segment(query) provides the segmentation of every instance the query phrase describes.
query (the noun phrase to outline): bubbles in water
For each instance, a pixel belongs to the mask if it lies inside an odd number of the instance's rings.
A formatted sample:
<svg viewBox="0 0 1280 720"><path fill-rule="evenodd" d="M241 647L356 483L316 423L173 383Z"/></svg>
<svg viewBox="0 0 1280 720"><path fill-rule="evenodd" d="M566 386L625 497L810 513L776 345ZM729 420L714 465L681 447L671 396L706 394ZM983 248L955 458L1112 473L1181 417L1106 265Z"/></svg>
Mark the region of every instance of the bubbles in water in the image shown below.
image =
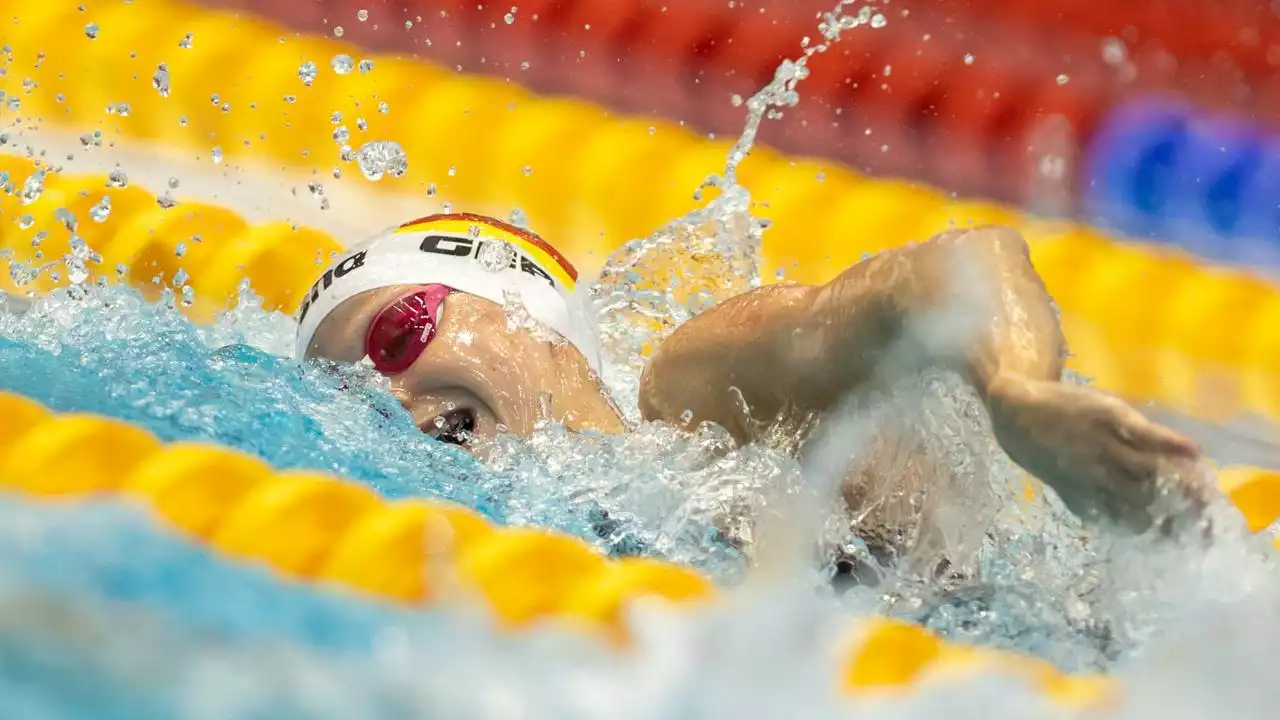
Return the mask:
<svg viewBox="0 0 1280 720"><path fill-rule="evenodd" d="M90 22L85 25L84 30L85 35L90 39L97 39L99 32L99 26L95 23Z"/></svg>
<svg viewBox="0 0 1280 720"><path fill-rule="evenodd" d="M161 96L167 98L170 92L170 75L166 65L168 64L161 62L158 67L152 78L153 87L158 91Z"/></svg>
<svg viewBox="0 0 1280 720"><path fill-rule="evenodd" d="M408 162L407 157L402 148L397 142L389 140L369 141L361 146L357 153L357 161L362 173L367 180L374 181L380 180L384 174L389 174L393 177L400 177L406 173Z"/></svg>
<svg viewBox="0 0 1280 720"><path fill-rule="evenodd" d="M311 61L305 61L300 66L297 74L304 85L310 87L314 81L318 73L318 69L315 63Z"/></svg>
<svg viewBox="0 0 1280 720"><path fill-rule="evenodd" d="M331 64L334 72L340 75L345 75L351 72L355 66L355 61L350 55L344 54L340 54L333 57Z"/></svg>

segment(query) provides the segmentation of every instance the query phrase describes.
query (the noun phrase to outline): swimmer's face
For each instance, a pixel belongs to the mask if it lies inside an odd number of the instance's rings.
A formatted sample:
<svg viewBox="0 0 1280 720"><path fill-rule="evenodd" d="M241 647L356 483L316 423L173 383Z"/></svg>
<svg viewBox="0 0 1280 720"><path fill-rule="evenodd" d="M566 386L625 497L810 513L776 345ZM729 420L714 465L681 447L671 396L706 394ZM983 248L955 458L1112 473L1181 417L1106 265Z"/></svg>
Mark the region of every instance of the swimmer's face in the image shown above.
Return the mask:
<svg viewBox="0 0 1280 720"><path fill-rule="evenodd" d="M473 451L497 435L508 432L527 435L544 416L569 425L597 426L589 398L582 398L583 383L595 387L584 358L570 345L539 336L523 327L509 332L504 309L496 303L461 292L452 292L443 301L434 335L408 368L388 374L392 391L424 433ZM360 362L370 351L365 342L370 327L380 313L420 286L401 285L367 291L345 301L321 322L306 355L340 362Z"/></svg>

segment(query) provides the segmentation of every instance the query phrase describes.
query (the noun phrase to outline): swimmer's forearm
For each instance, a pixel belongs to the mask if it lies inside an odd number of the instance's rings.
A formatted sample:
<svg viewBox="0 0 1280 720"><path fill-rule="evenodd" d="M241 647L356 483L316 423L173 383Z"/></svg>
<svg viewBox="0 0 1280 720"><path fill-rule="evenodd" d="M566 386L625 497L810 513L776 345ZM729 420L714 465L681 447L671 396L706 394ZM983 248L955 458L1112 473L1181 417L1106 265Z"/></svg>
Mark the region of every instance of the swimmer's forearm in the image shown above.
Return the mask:
<svg viewBox="0 0 1280 720"><path fill-rule="evenodd" d="M706 420L723 426L742 442L774 423L832 409L847 393L887 375L917 372L927 366L955 370L973 384L989 405L1002 377L1057 380L1062 370L1062 339L1050 300L1030 263L1025 244L1016 232L992 228L964 233L948 233L931 241L869 258L822 287L772 285L735 297L688 321L659 347L644 371L639 398L643 417L691 426Z"/></svg>
<svg viewBox="0 0 1280 720"><path fill-rule="evenodd" d="M828 385L849 387L865 381L872 374L909 374L931 365L960 373L988 400L1003 379L1058 380L1061 376L1065 344L1051 299L1032 265L1026 243L1016 231L1001 227L946 233L930 241L880 255L854 267L817 291L810 314L815 324L829 328L830 339L821 354L833 361L828 367L835 375L821 380Z"/></svg>

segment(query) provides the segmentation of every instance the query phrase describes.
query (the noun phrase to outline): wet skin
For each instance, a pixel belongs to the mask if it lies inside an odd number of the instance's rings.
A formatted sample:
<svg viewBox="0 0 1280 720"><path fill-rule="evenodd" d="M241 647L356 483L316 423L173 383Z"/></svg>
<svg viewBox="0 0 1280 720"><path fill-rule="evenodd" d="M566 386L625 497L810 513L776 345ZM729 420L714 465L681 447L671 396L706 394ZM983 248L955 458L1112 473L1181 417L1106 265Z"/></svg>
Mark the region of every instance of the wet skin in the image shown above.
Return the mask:
<svg viewBox="0 0 1280 720"><path fill-rule="evenodd" d="M1124 402L1087 388L1061 383L1065 343L1049 296L1031 263L1026 243L1015 230L994 227L944 233L929 241L883 253L855 265L824 286L774 285L744 293L686 322L655 351L641 379L640 408L644 418L689 427L708 421L724 426L741 444L759 440L772 424L829 413L848 394L935 367L953 371L973 386L987 409L996 439L1013 460L1054 489L1071 510L1087 519L1106 517L1139 530L1149 526L1159 478L1169 479L1198 502L1209 491L1195 469L1200 455L1192 442L1146 418ZM623 431L623 423L582 356L573 347L522 328L509 333L503 308L486 300L456 292L447 299L436 337L410 369L391 377L392 390L426 433L475 449L502 431L527 435L544 415L576 430ZM346 301L320 325L307 354L346 363L363 359L365 331L378 311L413 286L396 286L363 293ZM857 505L857 483L845 485L845 500Z"/></svg>

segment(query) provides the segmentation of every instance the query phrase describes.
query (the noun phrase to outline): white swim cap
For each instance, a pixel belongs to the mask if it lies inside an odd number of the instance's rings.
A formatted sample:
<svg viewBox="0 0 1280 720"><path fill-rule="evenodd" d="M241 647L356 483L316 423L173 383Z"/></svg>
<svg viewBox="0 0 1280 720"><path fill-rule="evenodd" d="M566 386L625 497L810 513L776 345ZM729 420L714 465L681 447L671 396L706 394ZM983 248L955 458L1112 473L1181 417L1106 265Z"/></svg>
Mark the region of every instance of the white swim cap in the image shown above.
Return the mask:
<svg viewBox="0 0 1280 720"><path fill-rule="evenodd" d="M492 218L467 214L433 215L407 223L348 250L324 272L305 297L299 311L295 356L302 359L320 323L344 301L365 291L389 286L438 283L504 305L518 298L531 318L552 330L580 351L594 371L599 372L601 360L597 325L584 297L577 295L578 272L558 251L533 233Z"/></svg>

